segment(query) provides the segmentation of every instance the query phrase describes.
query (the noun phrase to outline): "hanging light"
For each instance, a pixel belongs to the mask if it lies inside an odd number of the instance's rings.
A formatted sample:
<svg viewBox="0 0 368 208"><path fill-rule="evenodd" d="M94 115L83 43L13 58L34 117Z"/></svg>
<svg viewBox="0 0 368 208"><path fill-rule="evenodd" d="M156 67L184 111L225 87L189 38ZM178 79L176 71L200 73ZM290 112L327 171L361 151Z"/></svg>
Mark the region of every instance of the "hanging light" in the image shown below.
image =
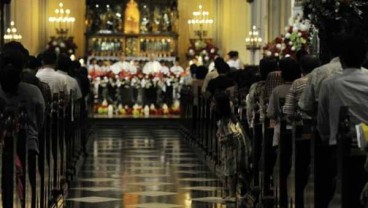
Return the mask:
<svg viewBox="0 0 368 208"><path fill-rule="evenodd" d="M16 29L14 21L12 21L10 22L10 26L11 27L7 28L6 33L4 36L4 39L7 41L14 41L12 40L18 41L22 39L22 36L19 34L17 34L17 29Z"/></svg>
<svg viewBox="0 0 368 208"><path fill-rule="evenodd" d="M54 16L49 17L48 21L52 24L55 29L57 34L63 36L63 35L67 35L69 31L73 26L73 24L75 21L75 17L70 16L71 12L71 10L70 9L66 9L64 8L64 4L60 2L58 8L54 10Z"/></svg>
<svg viewBox="0 0 368 208"><path fill-rule="evenodd" d="M214 22L214 20L209 18L209 12L204 10L202 5L199 5L199 9L198 11L194 11L192 12L193 16L193 19L189 19L188 22L189 25L193 25L193 26L197 25L199 26L199 30L195 30L194 32L196 36L197 36L201 39L207 36L208 32L208 31L204 29L204 26L208 26L213 24Z"/></svg>

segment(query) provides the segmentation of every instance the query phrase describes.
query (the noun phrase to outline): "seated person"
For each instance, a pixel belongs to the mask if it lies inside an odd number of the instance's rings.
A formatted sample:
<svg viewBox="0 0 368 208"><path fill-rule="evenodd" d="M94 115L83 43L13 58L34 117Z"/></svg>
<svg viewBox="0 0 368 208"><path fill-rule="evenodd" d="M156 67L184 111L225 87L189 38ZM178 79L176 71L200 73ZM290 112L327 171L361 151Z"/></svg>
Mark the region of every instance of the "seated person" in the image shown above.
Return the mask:
<svg viewBox="0 0 368 208"><path fill-rule="evenodd" d="M299 62L300 64L301 70L303 77L300 78L294 81L290 88L289 92L286 97L284 108L284 112L288 119L291 120L294 118L297 108L298 102L302 94L307 83L309 77L308 74L321 65L320 61L316 56L308 55L304 55Z"/></svg>
<svg viewBox="0 0 368 208"><path fill-rule="evenodd" d="M267 117L271 119L275 122L273 141L273 146L278 146L280 134L280 122L282 113L281 108L282 110L282 103L279 103L280 99L285 98L291 86L292 82L296 79L300 78L301 74L300 68L298 64L295 59L288 57L290 58L285 58L281 60L279 65L281 70L281 76L283 80L283 84L280 85L273 89L270 97L268 106L267 111Z"/></svg>

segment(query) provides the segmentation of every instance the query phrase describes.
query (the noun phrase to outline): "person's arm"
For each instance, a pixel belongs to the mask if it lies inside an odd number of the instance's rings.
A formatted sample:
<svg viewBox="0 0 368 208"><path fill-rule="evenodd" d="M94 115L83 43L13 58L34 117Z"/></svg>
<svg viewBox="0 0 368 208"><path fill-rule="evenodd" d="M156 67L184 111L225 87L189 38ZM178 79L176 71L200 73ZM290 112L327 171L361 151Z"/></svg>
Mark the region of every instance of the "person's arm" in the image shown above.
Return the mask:
<svg viewBox="0 0 368 208"><path fill-rule="evenodd" d="M315 78L316 77L311 74L306 85L299 101L298 104L301 110L312 116L314 111L315 111L314 107L315 99L316 101L316 96L314 92L314 85L313 83Z"/></svg>
<svg viewBox="0 0 368 208"><path fill-rule="evenodd" d="M330 130L329 113L329 103L330 99L329 92L328 84L327 83L323 83L320 90L318 106L317 124L317 128L321 137L324 142L327 142L329 139Z"/></svg>
<svg viewBox="0 0 368 208"><path fill-rule="evenodd" d="M285 99L285 104L282 108L284 113L285 114L288 121L292 121L294 118L295 110L296 108L295 103L297 102L295 98L294 90L293 86L292 86L289 91Z"/></svg>
<svg viewBox="0 0 368 208"><path fill-rule="evenodd" d="M276 94L275 90L273 90L270 97L267 110L267 117L271 119L277 119L276 112L277 106L276 108L274 107L278 105L277 104Z"/></svg>
<svg viewBox="0 0 368 208"><path fill-rule="evenodd" d="M42 128L44 123L45 113L46 109L45 102L44 98L41 92L38 88L35 88L34 93L34 95L33 99L35 103L35 108L37 119L36 117L37 121L38 130L40 131Z"/></svg>

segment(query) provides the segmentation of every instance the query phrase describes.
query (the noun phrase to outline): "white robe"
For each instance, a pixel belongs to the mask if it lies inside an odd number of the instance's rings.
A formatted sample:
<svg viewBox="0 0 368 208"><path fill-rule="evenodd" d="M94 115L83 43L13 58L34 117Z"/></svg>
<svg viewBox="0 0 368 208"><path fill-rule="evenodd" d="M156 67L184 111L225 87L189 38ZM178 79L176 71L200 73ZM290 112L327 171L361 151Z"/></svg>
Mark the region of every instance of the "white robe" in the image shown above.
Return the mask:
<svg viewBox="0 0 368 208"><path fill-rule="evenodd" d="M161 66L161 64L159 62L155 61L149 61L151 62L147 62L143 68L143 73L146 74L152 74L160 72Z"/></svg>
<svg viewBox="0 0 368 208"><path fill-rule="evenodd" d="M137 72L137 68L129 63L125 61L124 62L118 61L120 62L117 62L110 67L110 69L114 74L118 74L122 71L128 72L128 73L132 74L136 74Z"/></svg>

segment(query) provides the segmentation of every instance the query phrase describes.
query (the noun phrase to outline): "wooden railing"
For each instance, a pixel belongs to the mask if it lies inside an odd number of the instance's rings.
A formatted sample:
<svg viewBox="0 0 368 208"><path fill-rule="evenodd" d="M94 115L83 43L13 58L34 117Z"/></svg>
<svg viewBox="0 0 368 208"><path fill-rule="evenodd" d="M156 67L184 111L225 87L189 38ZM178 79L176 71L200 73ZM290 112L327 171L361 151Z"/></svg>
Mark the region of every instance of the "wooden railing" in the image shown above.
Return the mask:
<svg viewBox="0 0 368 208"><path fill-rule="evenodd" d="M82 111L87 109L80 109L81 100L73 100L73 93L70 93L70 100L63 94L54 94L51 103L46 103L46 110L44 126L39 132L39 153L36 157L33 153L28 154L27 139L28 120L27 110L24 105L12 106L5 105L1 110L1 120L0 131L2 136L1 159L1 193L2 207L6 208L19 207L41 208L54 207L63 207L63 202L68 190L68 185L76 175L77 169L77 163L81 158L82 148L87 139L82 137L82 123L87 122L85 117L81 117Z"/></svg>

